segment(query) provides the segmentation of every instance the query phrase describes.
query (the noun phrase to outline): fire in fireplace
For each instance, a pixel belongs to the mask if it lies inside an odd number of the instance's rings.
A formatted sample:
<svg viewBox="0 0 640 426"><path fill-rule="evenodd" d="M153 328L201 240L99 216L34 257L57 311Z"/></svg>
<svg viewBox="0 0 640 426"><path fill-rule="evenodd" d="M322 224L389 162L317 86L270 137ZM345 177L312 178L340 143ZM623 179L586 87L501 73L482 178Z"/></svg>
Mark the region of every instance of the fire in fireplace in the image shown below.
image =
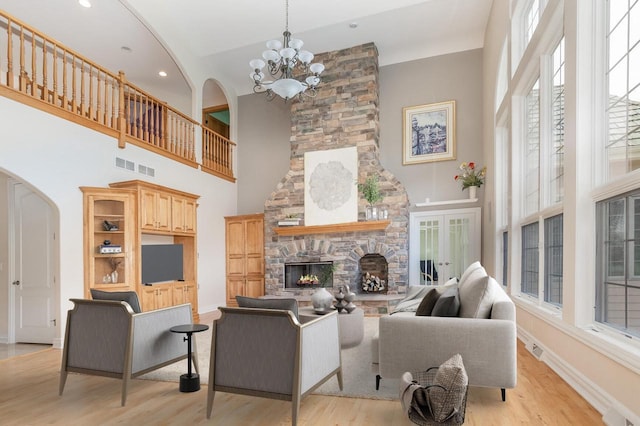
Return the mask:
<svg viewBox="0 0 640 426"><path fill-rule="evenodd" d="M313 289L322 287L333 288L333 261L325 261L323 262L308 262L286 263L284 272L285 282L285 290L290 289Z"/></svg>

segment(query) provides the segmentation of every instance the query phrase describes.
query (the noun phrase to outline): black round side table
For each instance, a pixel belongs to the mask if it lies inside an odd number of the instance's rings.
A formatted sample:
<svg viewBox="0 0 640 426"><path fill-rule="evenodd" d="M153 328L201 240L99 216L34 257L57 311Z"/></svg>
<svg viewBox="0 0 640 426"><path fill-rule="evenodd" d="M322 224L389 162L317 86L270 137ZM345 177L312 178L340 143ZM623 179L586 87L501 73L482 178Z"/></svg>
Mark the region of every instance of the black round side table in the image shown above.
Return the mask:
<svg viewBox="0 0 640 426"><path fill-rule="evenodd" d="M200 390L200 379L198 373L192 373L192 334L199 332L205 331L210 327L204 324L186 324L182 325L176 326L170 328L170 331L176 333L183 333L187 336L183 338L188 342L187 356L188 354L188 373L180 376L180 386L179 388L181 392L194 392Z"/></svg>

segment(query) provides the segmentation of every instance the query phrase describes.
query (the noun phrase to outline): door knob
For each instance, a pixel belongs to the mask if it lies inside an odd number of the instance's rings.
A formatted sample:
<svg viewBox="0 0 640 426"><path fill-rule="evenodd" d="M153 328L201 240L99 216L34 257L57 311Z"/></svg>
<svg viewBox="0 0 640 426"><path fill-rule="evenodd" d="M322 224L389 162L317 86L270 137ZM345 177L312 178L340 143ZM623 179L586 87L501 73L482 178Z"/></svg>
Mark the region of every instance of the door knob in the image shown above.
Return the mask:
<svg viewBox="0 0 640 426"><path fill-rule="evenodd" d="M18 280L15 281L14 280L12 284L18 286L20 285L20 281Z"/></svg>

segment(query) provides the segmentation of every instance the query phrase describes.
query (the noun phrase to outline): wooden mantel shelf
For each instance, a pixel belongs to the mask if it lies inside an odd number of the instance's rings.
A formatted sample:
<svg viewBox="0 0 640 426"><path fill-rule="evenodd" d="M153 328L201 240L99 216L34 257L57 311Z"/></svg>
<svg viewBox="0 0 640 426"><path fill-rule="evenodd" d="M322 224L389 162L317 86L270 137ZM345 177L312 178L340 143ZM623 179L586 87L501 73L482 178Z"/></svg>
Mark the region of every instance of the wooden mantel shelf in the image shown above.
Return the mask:
<svg viewBox="0 0 640 426"><path fill-rule="evenodd" d="M301 235L320 234L331 233L352 232L371 231L384 230L390 224L391 220L380 220L376 221L364 221L345 223L326 225L302 226L286 226L273 228L275 233L281 236L290 236Z"/></svg>

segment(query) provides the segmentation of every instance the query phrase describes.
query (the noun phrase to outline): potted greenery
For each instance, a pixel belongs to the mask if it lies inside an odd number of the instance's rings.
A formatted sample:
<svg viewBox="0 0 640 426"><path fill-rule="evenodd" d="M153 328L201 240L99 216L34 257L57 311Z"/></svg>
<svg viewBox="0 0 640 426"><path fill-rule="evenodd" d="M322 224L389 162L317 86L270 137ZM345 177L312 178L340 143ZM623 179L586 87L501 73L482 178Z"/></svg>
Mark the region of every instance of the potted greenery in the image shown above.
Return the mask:
<svg viewBox="0 0 640 426"><path fill-rule="evenodd" d="M379 220L378 209L373 205L382 200L383 197L380 191L378 174L373 174L366 178L365 183L358 183L358 188L369 205L366 210L366 220Z"/></svg>

